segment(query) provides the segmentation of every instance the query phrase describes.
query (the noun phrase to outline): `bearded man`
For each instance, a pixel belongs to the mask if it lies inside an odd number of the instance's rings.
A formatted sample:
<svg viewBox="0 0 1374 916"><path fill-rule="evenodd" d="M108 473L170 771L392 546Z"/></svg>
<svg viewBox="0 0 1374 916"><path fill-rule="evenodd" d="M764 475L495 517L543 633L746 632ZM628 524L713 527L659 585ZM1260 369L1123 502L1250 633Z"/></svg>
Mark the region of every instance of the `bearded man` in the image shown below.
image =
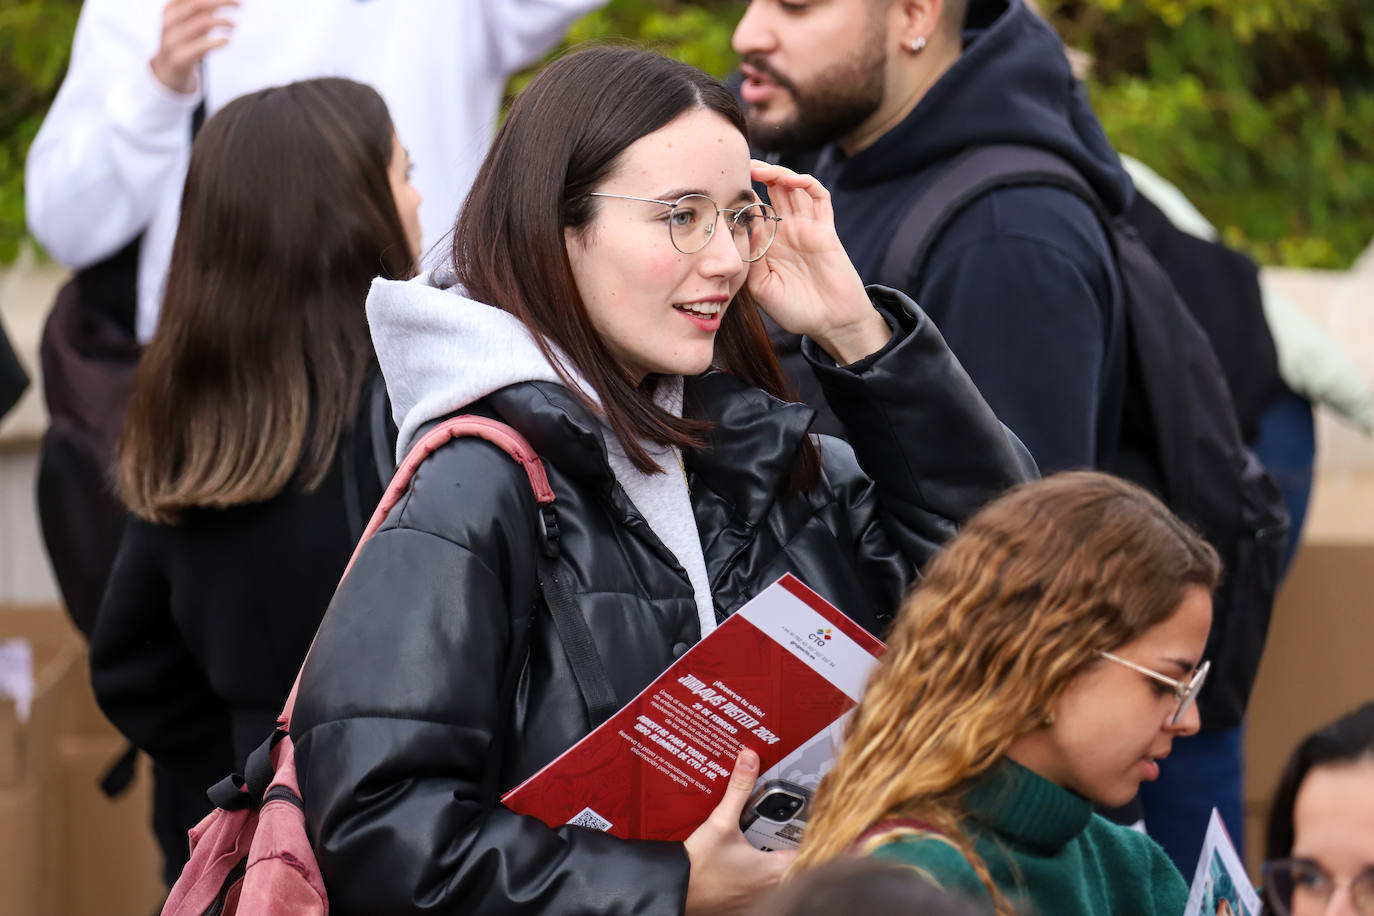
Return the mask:
<svg viewBox="0 0 1374 916"><path fill-rule="evenodd" d="M744 79L740 89L756 148L811 167L831 191L839 236L866 282L876 281L902 219L958 155L973 147L1009 143L1044 148L1070 163L1092 186L1109 212L1123 211L1133 188L1074 77L1057 34L1018 0L752 0L733 36ZM1045 473L1073 467L1111 468L1122 436L1126 359L1123 301L1111 245L1092 207L1066 189L1037 184L996 189L978 198L952 220L931 247L918 283L904 290L931 316L998 416L1022 438ZM774 336L790 374L827 427L828 410L788 339Z"/></svg>
<svg viewBox="0 0 1374 916"><path fill-rule="evenodd" d="M892 277L892 266L916 261L903 223L940 193L942 177L968 151L1006 143L1046 151L1067 163L1090 185L1102 209L1114 217L1130 209L1135 191L1073 75L1058 35L1020 0L751 0L732 38L744 78L739 88L758 152L815 173L830 188L839 236L866 282ZM1078 466L1110 470L1147 485L1157 481L1155 432L1139 405L1139 371L1128 372L1125 308L1115 256L1093 206L1066 189L1046 184L997 185L958 211L924 252L923 269L908 273L904 288L931 316L991 406L1028 446L1044 473ZM1183 871L1193 868L1210 810L1220 808L1236 838L1243 808L1241 730L1233 721L1212 722L1203 694L1204 732L1176 742L1159 782L1142 786L1144 804L1111 813L1128 824L1140 815ZM800 357L797 340L774 328L774 342L794 383L819 414L818 429L839 428Z"/></svg>

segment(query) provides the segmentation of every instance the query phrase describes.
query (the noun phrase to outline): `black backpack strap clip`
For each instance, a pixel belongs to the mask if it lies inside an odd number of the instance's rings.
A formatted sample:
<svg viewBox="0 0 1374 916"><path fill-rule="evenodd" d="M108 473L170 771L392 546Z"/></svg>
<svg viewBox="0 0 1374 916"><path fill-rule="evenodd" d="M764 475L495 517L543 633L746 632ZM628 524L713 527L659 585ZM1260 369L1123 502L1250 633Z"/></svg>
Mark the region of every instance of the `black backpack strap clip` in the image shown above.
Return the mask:
<svg viewBox="0 0 1374 916"><path fill-rule="evenodd" d="M260 807L275 775L272 763L272 750L287 734L283 728L277 727L269 737L248 756L243 773L232 773L208 789L207 796L216 807L229 811Z"/></svg>
<svg viewBox="0 0 1374 916"><path fill-rule="evenodd" d="M556 558L561 553L560 534L556 515L552 504L539 506L539 526L542 543L541 548L543 556L549 559Z"/></svg>

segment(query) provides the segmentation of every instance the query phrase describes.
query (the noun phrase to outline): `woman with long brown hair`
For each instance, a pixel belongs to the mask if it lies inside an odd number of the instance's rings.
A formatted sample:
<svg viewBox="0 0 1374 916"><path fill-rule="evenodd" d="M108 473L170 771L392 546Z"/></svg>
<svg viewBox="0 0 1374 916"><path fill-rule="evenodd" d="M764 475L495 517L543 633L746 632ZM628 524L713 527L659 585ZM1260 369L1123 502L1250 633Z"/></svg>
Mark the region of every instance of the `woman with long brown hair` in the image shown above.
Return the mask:
<svg viewBox="0 0 1374 916"><path fill-rule="evenodd" d="M369 87L344 79L317 79L264 90L233 101L206 122L193 147L160 324L141 361L117 458L118 489L131 514L91 638L91 670L96 696L107 715L158 767L155 821L171 882L186 859L186 830L209 810L204 789L238 767L269 733L362 526L382 487L372 445L388 455L392 435L369 421L373 398L364 393L376 370L363 304L372 276L408 277L419 249L418 194L409 183L407 159L381 97Z"/></svg>
<svg viewBox="0 0 1374 916"><path fill-rule="evenodd" d="M711 629L788 571L877 632L923 564L962 518L1028 473L1016 447L916 306L890 290L866 290L836 237L827 191L812 178L750 161L741 109L722 83L687 65L631 48L592 48L555 61L517 98L477 178L456 229L451 267L402 283L377 280L369 297L368 317L406 452L425 430L452 414L477 414L509 424L538 450L556 501L540 510L521 467L488 442L462 437L434 449L342 581L304 669L291 727L306 823L335 913L675 914L736 910L777 879L789 857L749 847L738 824L759 764L746 750L717 810L682 843L628 841L579 825L549 825L500 807L497 798L590 732L595 709L626 703ZM813 411L790 400L763 326L761 310L807 338L807 355L854 443L808 436ZM611 703L584 699L577 660L593 655ZM585 618L586 639L564 645L550 607ZM753 179L770 186L771 207L754 196ZM546 579L536 558L555 554Z"/></svg>
<svg viewBox="0 0 1374 916"><path fill-rule="evenodd" d="M1132 484L1096 472L1072 472L1024 485L980 510L934 561L898 616L886 650L851 721L840 758L819 786L796 867L802 869L858 851L912 865L938 883L986 902L999 914L1022 912L1175 916L1183 910L1188 888L1161 848L1143 834L1110 823L1093 812L1092 804L1119 805L1133 797L1141 781L1153 779L1174 738L1195 732L1199 723L1194 701L1208 669L1202 654L1211 621L1211 594L1219 575L1219 560L1209 545L1152 496Z"/></svg>

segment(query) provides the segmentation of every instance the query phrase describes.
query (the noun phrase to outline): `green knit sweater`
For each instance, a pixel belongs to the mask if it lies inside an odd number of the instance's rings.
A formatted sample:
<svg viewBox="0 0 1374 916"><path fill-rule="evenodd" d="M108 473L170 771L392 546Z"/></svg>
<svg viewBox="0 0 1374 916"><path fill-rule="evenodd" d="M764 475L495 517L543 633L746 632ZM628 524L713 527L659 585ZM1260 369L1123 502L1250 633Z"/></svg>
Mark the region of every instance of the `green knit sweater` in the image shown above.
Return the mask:
<svg viewBox="0 0 1374 916"><path fill-rule="evenodd" d="M966 794L964 829L1003 894L1027 916L1181 916L1189 891L1182 876L1157 844L1142 833L1113 824L1093 812L1089 801L1008 760L975 783ZM935 883L991 906L991 897L974 870L958 849L943 836L906 824L870 834L861 851L915 867Z"/></svg>

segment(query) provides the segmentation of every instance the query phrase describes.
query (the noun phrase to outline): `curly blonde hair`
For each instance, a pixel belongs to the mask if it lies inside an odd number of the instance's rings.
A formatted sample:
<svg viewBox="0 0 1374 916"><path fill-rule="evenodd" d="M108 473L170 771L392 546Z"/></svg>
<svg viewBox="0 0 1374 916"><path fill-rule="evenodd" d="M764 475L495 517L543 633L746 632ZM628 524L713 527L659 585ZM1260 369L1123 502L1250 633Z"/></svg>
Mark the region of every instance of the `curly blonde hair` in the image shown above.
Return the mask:
<svg viewBox="0 0 1374 916"><path fill-rule="evenodd" d="M980 510L932 563L896 619L883 657L849 726L844 747L834 769L820 782L795 872L846 855L865 831L891 817L912 817L929 825L960 849L988 888L998 914L1014 912L961 828L963 794L969 782L1003 758L1016 740L1038 728L1071 681L1099 656L1132 641L1173 614L1190 585L1214 590L1221 571L1216 551L1153 496L1131 483L1097 472L1067 472L1021 486Z"/></svg>

